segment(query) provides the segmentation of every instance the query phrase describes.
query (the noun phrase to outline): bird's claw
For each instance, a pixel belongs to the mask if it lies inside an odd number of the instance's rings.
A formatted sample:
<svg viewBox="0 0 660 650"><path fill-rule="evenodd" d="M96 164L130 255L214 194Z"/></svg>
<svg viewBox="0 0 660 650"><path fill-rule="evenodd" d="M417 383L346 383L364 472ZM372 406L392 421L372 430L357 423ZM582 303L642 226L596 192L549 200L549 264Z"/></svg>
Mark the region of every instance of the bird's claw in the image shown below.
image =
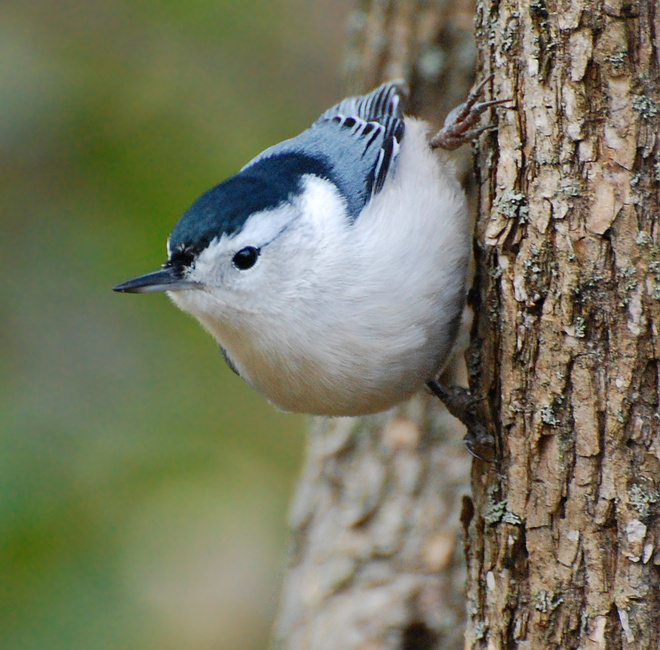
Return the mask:
<svg viewBox="0 0 660 650"><path fill-rule="evenodd" d="M476 127L483 113L491 107L508 103L511 99L492 100L481 102L477 101L483 92L486 85L493 79L494 75L490 74L470 91L467 100L449 113L442 128L429 142L431 149L440 148L447 150L453 150L474 139L485 132L497 128L491 124L484 127Z"/></svg>
<svg viewBox="0 0 660 650"><path fill-rule="evenodd" d="M427 385L431 392L443 402L449 412L466 426L467 432L464 438L464 443L469 452L476 458L488 462L493 462L496 457L496 445L494 437L487 431L475 412L475 407L481 400L473 396L467 389L457 386L445 387L437 381L428 381Z"/></svg>

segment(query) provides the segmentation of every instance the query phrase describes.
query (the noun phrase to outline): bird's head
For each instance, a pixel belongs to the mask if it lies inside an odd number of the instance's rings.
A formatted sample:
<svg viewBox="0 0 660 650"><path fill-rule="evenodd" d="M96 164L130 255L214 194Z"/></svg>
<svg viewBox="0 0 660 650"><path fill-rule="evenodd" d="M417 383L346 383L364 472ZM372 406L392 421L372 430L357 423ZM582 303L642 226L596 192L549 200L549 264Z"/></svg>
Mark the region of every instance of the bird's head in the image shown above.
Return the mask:
<svg viewBox="0 0 660 650"><path fill-rule="evenodd" d="M168 241L168 259L160 270L130 280L115 287L115 291L129 293L167 292L179 307L201 318L210 310L216 319L221 314L230 319L233 315L285 309L284 300L298 300L301 287L310 282L316 267L340 231L349 226L344 203L322 160L290 153L263 158L202 195L178 221Z"/></svg>

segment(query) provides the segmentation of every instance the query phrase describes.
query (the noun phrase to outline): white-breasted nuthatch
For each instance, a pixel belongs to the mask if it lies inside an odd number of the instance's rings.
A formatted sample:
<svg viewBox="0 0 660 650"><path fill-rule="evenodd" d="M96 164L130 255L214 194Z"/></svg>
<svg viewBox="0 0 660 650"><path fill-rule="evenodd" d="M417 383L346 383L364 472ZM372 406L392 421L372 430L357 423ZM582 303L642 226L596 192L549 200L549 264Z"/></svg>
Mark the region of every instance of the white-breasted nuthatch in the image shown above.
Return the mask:
<svg viewBox="0 0 660 650"><path fill-rule="evenodd" d="M471 237L465 197L450 163L436 155L433 148L455 148L487 128L474 128L483 110L501 101L476 103L485 81L470 94L468 101L450 114L443 129L429 141L429 126L401 112L407 91L402 83L390 82L363 96L348 98L328 110L309 128L296 137L266 149L236 175L204 193L178 221L168 241L168 259L162 269L116 286L115 291L138 293L166 291L177 306L195 316L217 341L229 366L251 386L283 410L322 415L351 416L382 411L406 399L438 375L449 356L463 311Z"/></svg>

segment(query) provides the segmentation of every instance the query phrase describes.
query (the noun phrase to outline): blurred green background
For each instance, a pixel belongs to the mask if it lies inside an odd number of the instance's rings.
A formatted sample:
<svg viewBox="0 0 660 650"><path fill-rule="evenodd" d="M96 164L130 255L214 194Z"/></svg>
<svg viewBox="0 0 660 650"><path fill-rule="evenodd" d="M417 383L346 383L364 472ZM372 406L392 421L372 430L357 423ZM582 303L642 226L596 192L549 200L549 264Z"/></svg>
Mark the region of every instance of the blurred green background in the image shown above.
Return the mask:
<svg viewBox="0 0 660 650"><path fill-rule="evenodd" d="M0 24L0 149L4 278L0 286L0 642L1 650L194 649L264 648L275 609L286 544L286 506L301 458L303 419L277 412L229 372L211 338L160 295L138 296L112 294L114 284L158 267L164 260L166 237L178 217L199 194L235 171L266 146L296 134L338 99L344 25L352 0L234 0L136 0L4 2Z"/></svg>

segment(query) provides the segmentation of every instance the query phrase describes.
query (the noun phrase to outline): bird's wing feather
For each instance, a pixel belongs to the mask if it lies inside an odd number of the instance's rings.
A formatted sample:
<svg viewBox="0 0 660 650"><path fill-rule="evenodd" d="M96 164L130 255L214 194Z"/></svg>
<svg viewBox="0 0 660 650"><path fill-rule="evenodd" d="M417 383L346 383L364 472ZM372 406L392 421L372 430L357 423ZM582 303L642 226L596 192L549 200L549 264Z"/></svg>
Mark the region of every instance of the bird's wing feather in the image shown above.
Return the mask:
<svg viewBox="0 0 660 650"><path fill-rule="evenodd" d="M404 135L404 122L402 106L407 97L407 88L401 81L395 81L384 84L367 95L348 98L324 112L311 127L296 137L269 148L248 164L247 168L266 158L275 157L282 154L297 153L323 161L329 171L330 180L335 184L345 201L350 218L355 219L372 196L379 192L389 174L394 172L397 155Z"/></svg>
<svg viewBox="0 0 660 650"><path fill-rule="evenodd" d="M367 95L348 98L326 111L317 121L314 126L324 125L329 121L337 123L344 133L355 140L355 147L362 149L361 158L368 158L368 162L372 165L367 181L372 194L377 193L382 187L389 170L393 169L399 147L404 135L404 126L402 106L408 96L408 89L402 81L393 81L384 84Z"/></svg>
<svg viewBox="0 0 660 650"><path fill-rule="evenodd" d="M380 122L384 119L393 118L403 119L402 104L407 101L409 90L403 81L397 80L385 83L366 95L350 97L343 100L323 113L316 122L317 123L333 118L338 115L342 116L359 118L365 121L371 121Z"/></svg>

